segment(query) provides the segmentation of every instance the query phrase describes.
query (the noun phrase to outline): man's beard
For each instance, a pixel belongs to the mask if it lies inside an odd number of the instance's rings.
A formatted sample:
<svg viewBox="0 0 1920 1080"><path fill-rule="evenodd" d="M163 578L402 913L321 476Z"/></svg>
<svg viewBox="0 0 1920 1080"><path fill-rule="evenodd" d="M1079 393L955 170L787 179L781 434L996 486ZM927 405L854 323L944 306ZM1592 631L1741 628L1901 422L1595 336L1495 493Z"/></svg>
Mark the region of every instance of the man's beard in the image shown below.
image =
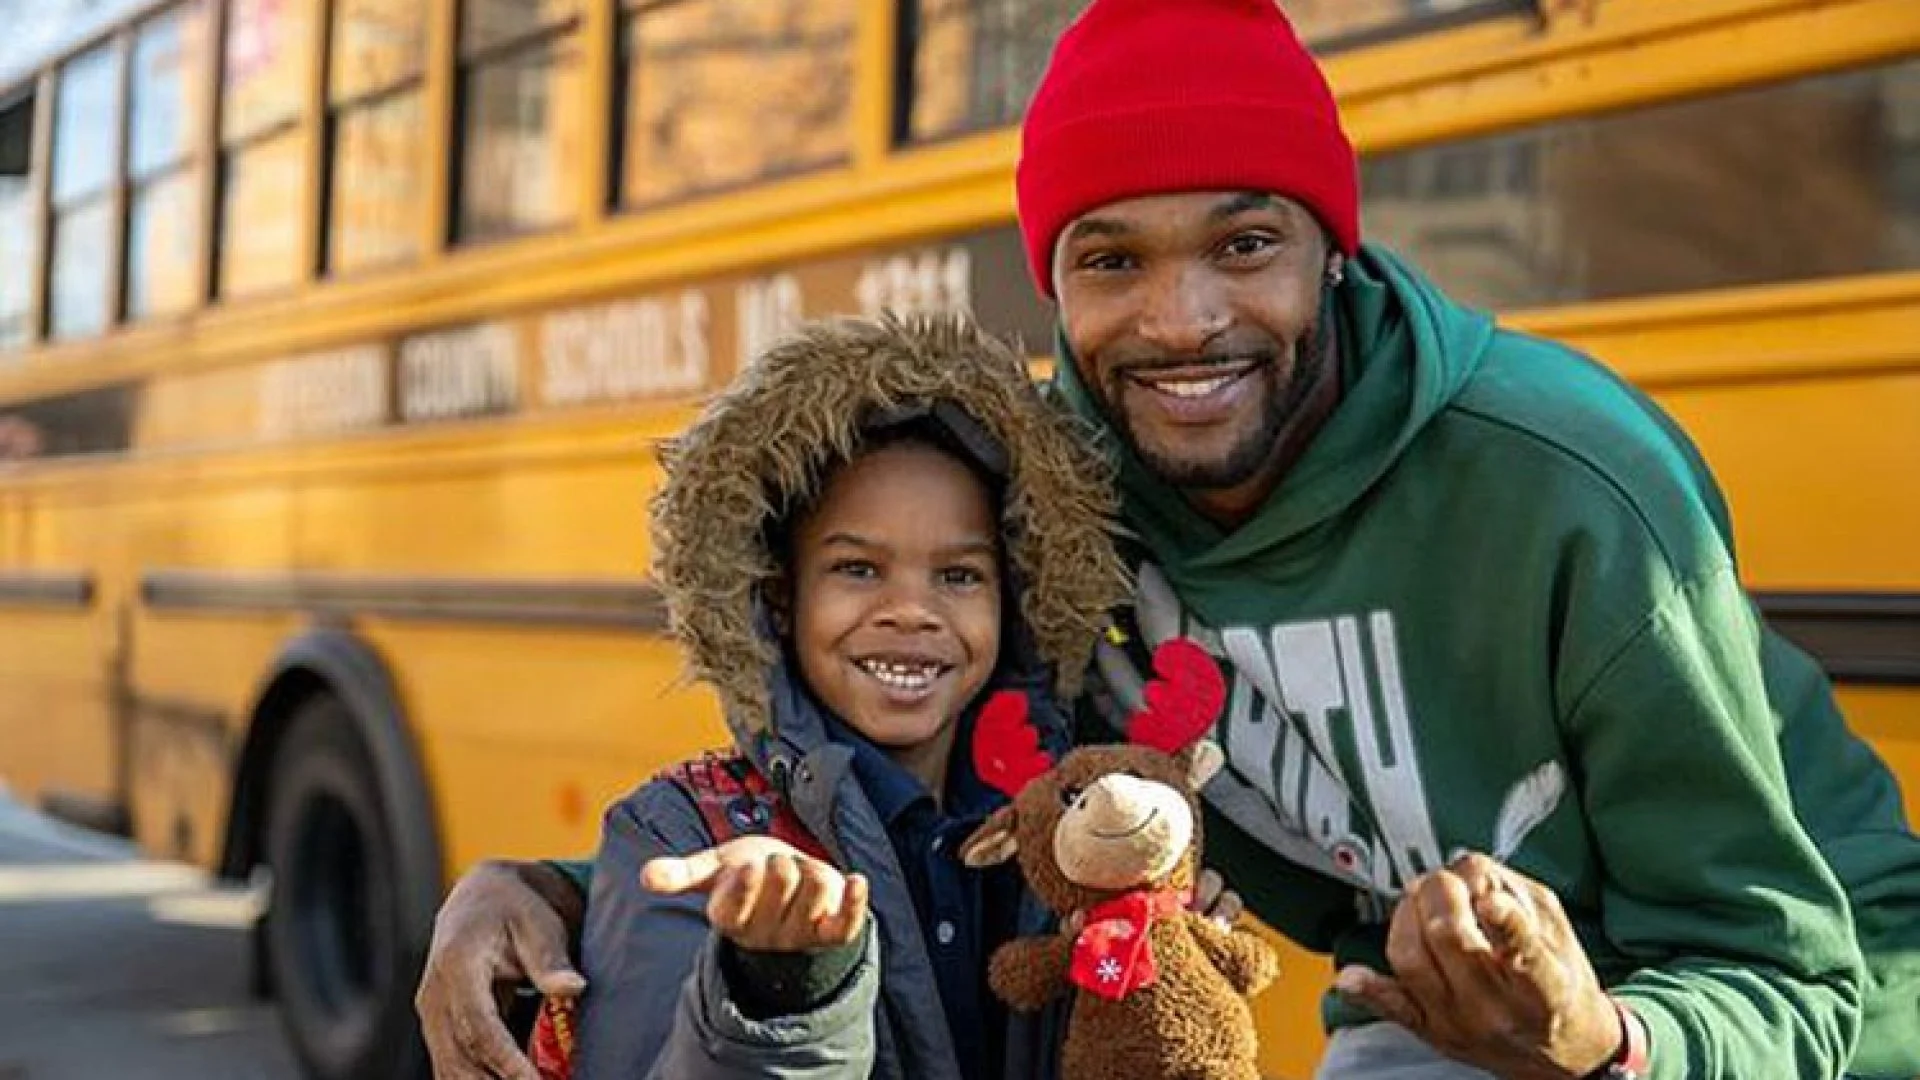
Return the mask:
<svg viewBox="0 0 1920 1080"><path fill-rule="evenodd" d="M1265 380L1267 404L1255 426L1220 455L1204 460L1167 454L1145 445L1134 430L1125 409L1119 406L1124 399L1126 373L1117 370L1110 378L1108 390L1109 412L1112 424L1123 441L1160 480L1177 488L1205 491L1233 489L1254 480L1269 463L1308 397L1321 385L1332 366L1332 357L1322 334L1318 316L1306 328L1296 346L1292 381L1283 388L1271 385L1278 369L1279 355L1269 356L1260 367L1242 377Z"/></svg>

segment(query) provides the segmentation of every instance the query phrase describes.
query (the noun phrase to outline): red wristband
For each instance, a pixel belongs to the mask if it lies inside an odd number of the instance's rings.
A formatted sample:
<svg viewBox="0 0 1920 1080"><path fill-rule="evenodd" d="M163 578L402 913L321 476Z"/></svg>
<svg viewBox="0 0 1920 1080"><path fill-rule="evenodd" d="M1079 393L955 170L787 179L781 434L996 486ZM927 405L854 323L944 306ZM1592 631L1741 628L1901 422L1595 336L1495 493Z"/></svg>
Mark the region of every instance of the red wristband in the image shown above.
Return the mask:
<svg viewBox="0 0 1920 1080"><path fill-rule="evenodd" d="M1593 1075L1601 1080L1642 1080L1649 1074L1649 1037L1644 1024L1628 1005L1619 999L1609 995L1622 1029L1622 1039L1615 1057Z"/></svg>

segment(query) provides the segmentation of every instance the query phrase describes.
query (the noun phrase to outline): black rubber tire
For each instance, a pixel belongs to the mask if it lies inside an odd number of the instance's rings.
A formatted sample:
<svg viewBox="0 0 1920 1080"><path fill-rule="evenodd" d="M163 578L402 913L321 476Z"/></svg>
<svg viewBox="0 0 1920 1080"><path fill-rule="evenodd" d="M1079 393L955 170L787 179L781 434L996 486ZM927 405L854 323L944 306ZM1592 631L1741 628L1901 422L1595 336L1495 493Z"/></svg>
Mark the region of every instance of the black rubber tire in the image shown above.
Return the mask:
<svg viewBox="0 0 1920 1080"><path fill-rule="evenodd" d="M421 873L437 876L440 868L397 865L393 823L379 796L373 763L346 707L336 698L321 695L301 706L274 757L263 847L273 876L264 940L269 975L293 1049L313 1080L423 1080L430 1074L411 1002L424 958L421 913L404 911L405 885Z"/></svg>

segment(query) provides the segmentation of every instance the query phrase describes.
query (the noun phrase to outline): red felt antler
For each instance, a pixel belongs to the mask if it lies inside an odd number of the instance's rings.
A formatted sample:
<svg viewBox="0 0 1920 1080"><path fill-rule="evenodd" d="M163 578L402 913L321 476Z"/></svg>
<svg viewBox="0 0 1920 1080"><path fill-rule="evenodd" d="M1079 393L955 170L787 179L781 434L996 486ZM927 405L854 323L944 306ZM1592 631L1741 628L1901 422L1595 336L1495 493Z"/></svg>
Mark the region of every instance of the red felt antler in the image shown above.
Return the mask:
<svg viewBox="0 0 1920 1080"><path fill-rule="evenodd" d="M1027 783L1049 770L1053 764L1050 757L1039 745L1039 731L1029 722L1028 701L1024 693L1003 690L992 695L979 712L973 739L973 750L976 772L986 784L1010 796L1017 796Z"/></svg>
<svg viewBox="0 0 1920 1080"><path fill-rule="evenodd" d="M1127 731L1128 741L1175 754L1207 732L1221 711L1226 695L1224 678L1217 663L1200 645L1186 637L1175 637L1161 644L1153 654L1153 667L1158 678L1149 681L1144 690L1144 706L1129 719Z"/></svg>

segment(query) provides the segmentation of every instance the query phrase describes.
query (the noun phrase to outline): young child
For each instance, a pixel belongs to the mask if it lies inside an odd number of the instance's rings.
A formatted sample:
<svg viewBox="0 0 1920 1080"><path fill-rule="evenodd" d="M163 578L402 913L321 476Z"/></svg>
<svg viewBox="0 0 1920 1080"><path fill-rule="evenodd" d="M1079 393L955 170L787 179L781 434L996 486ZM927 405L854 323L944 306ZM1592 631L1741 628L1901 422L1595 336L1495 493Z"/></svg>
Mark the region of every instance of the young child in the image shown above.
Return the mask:
<svg viewBox="0 0 1920 1080"><path fill-rule="evenodd" d="M1043 929L1048 916L1025 892L1014 866L972 871L959 860L960 843L1003 799L975 776L967 749L977 707L997 689L1025 691L1034 723L1062 750L1070 732L1055 694L1070 692L1126 583L1109 534L1114 505L1102 469L1069 420L1040 400L1018 355L961 319L815 324L758 358L669 450L666 485L654 503L656 575L693 672L719 693L736 756L681 765L642 787L607 813L581 945L588 988L577 1018L576 1076L588 1080L643 1077L866 1076L935 1080L1050 1076L1059 1016L1009 1017L984 984L988 955L1005 939Z"/></svg>

